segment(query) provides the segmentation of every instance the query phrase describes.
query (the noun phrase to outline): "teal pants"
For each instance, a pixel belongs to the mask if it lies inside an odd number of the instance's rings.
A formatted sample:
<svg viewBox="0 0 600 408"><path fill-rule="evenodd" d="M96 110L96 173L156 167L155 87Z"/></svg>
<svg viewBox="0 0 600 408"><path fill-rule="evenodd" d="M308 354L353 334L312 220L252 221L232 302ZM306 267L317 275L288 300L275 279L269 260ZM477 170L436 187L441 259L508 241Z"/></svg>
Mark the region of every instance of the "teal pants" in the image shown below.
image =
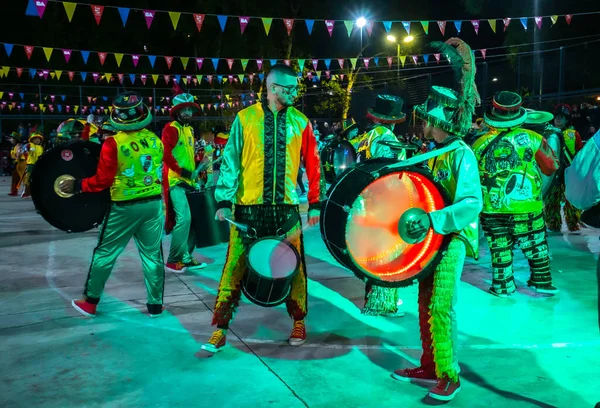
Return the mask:
<svg viewBox="0 0 600 408"><path fill-rule="evenodd" d="M103 222L97 246L94 251L84 291L84 295L90 303L98 303L103 292L106 283L117 259L132 237L133 238L141 258L147 293L147 305L162 305L164 288L164 269L162 249L162 237L164 225L162 203L160 199L155 200L121 204L113 203Z"/></svg>
<svg viewBox="0 0 600 408"><path fill-rule="evenodd" d="M171 234L171 244L167 263L183 262L185 265L193 260L192 254L195 248L195 242L194 235L191 231L191 213L186 193L186 189L180 186L175 186L170 189L170 196L175 216L175 225Z"/></svg>

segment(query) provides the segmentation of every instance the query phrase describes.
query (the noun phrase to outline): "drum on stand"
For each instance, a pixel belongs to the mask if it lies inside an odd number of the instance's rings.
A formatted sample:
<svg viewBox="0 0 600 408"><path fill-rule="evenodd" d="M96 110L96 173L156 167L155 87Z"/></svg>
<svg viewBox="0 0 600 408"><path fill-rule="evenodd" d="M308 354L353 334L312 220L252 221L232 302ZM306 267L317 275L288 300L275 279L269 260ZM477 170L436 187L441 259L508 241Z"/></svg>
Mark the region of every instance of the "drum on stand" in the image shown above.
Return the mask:
<svg viewBox="0 0 600 408"><path fill-rule="evenodd" d="M67 194L59 191L59 185L62 180L75 179L81 179L93 176L96 172L101 150L101 145L87 141L76 141L55 147L43 154L34 166L31 176L31 192L33 202L38 213L50 224L56 228L68 232L85 232L99 225L103 220L110 205L110 193L108 189L98 193Z"/></svg>
<svg viewBox="0 0 600 408"><path fill-rule="evenodd" d="M396 287L406 286L432 272L439 262L451 239L450 235L440 235L430 229L422 242L410 244L401 239L399 229L401 216L410 210L421 209L428 213L444 208L450 203L444 189L434 181L428 170L416 166L398 167L398 161L391 159L372 159L358 164L342 174L336 183L329 190L321 212L321 235L329 251L338 262L355 273L356 276L381 286ZM387 167L392 164L396 164L393 169Z"/></svg>
<svg viewBox="0 0 600 408"><path fill-rule="evenodd" d="M211 187L200 191L192 191L187 193L187 197L190 209L192 220L192 227L195 234L196 248L201 248L213 246L228 242L230 229L228 223L216 220L214 219L217 208L217 202L214 196L215 188Z"/></svg>
<svg viewBox="0 0 600 408"><path fill-rule="evenodd" d="M325 180L329 184L335 183L337 177L350 167L356 163L357 159L357 155L353 146L348 141L332 139L323 148L320 154L320 157L324 173Z"/></svg>

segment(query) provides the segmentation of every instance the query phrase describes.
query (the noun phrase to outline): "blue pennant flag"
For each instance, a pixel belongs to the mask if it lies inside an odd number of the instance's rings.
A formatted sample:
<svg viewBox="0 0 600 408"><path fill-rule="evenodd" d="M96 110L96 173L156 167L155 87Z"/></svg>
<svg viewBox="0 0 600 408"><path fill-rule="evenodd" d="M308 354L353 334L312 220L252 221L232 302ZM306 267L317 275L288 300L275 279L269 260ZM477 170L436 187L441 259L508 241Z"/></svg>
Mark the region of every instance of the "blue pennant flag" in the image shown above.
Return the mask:
<svg viewBox="0 0 600 408"><path fill-rule="evenodd" d="M85 82L87 76L87 72L81 72L82 81Z"/></svg>
<svg viewBox="0 0 600 408"><path fill-rule="evenodd" d="M156 56L149 55L148 57L152 68L154 68L155 63L156 59Z"/></svg>
<svg viewBox="0 0 600 408"><path fill-rule="evenodd" d="M456 28L458 33L460 33L462 25L462 21L458 20L457 20L453 22L455 23L454 24Z"/></svg>
<svg viewBox="0 0 600 408"><path fill-rule="evenodd" d="M84 64L87 64L90 53L89 51L81 51L81 54L84 61Z"/></svg>
<svg viewBox="0 0 600 408"><path fill-rule="evenodd" d="M108 100L108 97L104 96L103 95L103 100L106 101Z"/></svg>
<svg viewBox="0 0 600 408"><path fill-rule="evenodd" d="M309 35L311 35L313 30L314 22L316 20L305 20L305 21Z"/></svg>
<svg viewBox="0 0 600 408"><path fill-rule="evenodd" d="M326 59L324 60L327 70L331 69L330 68L331 59Z"/></svg>
<svg viewBox="0 0 600 408"><path fill-rule="evenodd" d="M25 107L25 103L24 102L20 104L21 108L24 109Z"/></svg>
<svg viewBox="0 0 600 408"><path fill-rule="evenodd" d="M130 74L129 77L132 84L134 84L135 83L136 75L134 74Z"/></svg>
<svg viewBox="0 0 600 408"><path fill-rule="evenodd" d="M429 59L429 54L425 54L424 53L423 58L425 62L425 64L427 64Z"/></svg>
<svg viewBox="0 0 600 408"><path fill-rule="evenodd" d="M29 0L28 3L26 11L26 15L29 16L39 17L39 12L38 14L37 8L35 4L35 0Z"/></svg>
<svg viewBox="0 0 600 408"><path fill-rule="evenodd" d="M312 82L317 82L317 77L315 76L312 77Z"/></svg>
<svg viewBox="0 0 600 408"><path fill-rule="evenodd" d="M96 109L96 106L91 106L90 110L91 110L92 113L95 113Z"/></svg>
<svg viewBox="0 0 600 408"><path fill-rule="evenodd" d="M526 32L527 30L527 19L525 16L524 18L520 18L520 20Z"/></svg>
<svg viewBox="0 0 600 408"><path fill-rule="evenodd" d="M181 80L181 76L179 75L175 75L175 80L177 84L179 84Z"/></svg>
<svg viewBox="0 0 600 408"><path fill-rule="evenodd" d="M221 83L223 78L223 77L222 75L218 75L217 78L219 83Z"/></svg>
<svg viewBox="0 0 600 408"><path fill-rule="evenodd" d="M61 95L61 98L64 102L66 98L66 95Z"/></svg>
<svg viewBox="0 0 600 408"><path fill-rule="evenodd" d="M124 28L125 27L127 22L130 10L129 8L123 8L119 7L118 9L123 23Z"/></svg>
<svg viewBox="0 0 600 408"><path fill-rule="evenodd" d="M33 78L34 78L37 72L36 69L29 69L30 76Z"/></svg>
<svg viewBox="0 0 600 408"><path fill-rule="evenodd" d="M388 33L389 33L392 27L392 21L383 21L383 24L387 34Z"/></svg>
<svg viewBox="0 0 600 408"><path fill-rule="evenodd" d="M58 104L60 105L57 105L57 107L60 114L62 111L62 105Z"/></svg>
<svg viewBox="0 0 600 408"><path fill-rule="evenodd" d="M24 98L24 93L19 93L21 99L23 100Z"/></svg>
<svg viewBox="0 0 600 408"><path fill-rule="evenodd" d="M10 44L6 43L4 44L7 55L10 57L11 54L13 49L13 44Z"/></svg>
<svg viewBox="0 0 600 408"><path fill-rule="evenodd" d="M375 66L379 66L378 65L379 58L377 57L373 58L373 59Z"/></svg>
<svg viewBox="0 0 600 408"><path fill-rule="evenodd" d="M277 64L277 59L271 59L270 61L271 67Z"/></svg>
<svg viewBox="0 0 600 408"><path fill-rule="evenodd" d="M218 15L217 17L221 28L223 32L225 30L225 26L227 21L227 16L222 15Z"/></svg>
<svg viewBox="0 0 600 408"><path fill-rule="evenodd" d="M219 60L218 58L213 58L212 60L211 58L213 66L216 71L218 67Z"/></svg>
<svg viewBox="0 0 600 408"><path fill-rule="evenodd" d="M263 81L264 79L264 74L260 73L261 74L258 74L260 81Z"/></svg>

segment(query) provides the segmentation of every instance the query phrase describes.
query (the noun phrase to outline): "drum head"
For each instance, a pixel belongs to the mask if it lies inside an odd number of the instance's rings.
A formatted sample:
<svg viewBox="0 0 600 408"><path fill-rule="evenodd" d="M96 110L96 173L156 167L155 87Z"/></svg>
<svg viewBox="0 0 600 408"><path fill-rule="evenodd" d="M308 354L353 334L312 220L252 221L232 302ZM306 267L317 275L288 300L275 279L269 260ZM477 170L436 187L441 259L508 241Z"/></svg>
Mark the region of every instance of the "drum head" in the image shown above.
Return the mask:
<svg viewBox="0 0 600 408"><path fill-rule="evenodd" d="M48 151L39 159L34 167L31 177L31 188L32 198L36 209L48 223L61 230L68 232L83 232L91 229L101 223L110 203L110 194L108 189L99 193L84 193L67 197L59 196L56 191L55 186L59 177L81 179L95 175L102 145L86 141L77 141L58 146Z"/></svg>
<svg viewBox="0 0 600 408"><path fill-rule="evenodd" d="M248 264L254 272L258 274L262 277L270 280L287 279L298 271L299 263L299 256L296 250L286 242L276 238L265 238L257 241L253 244L248 252Z"/></svg>
<svg viewBox="0 0 600 408"><path fill-rule="evenodd" d="M399 220L406 211L413 208L419 208L428 213L445 208L449 203L444 189L435 182L426 170L414 167L390 170L386 168L386 162L370 160L364 163L360 163L341 177L337 184L330 189L322 216L322 234L328 248L337 260L350 269L361 279L366 279L383 286L404 286L432 271L438 263L443 251L448 245L450 237L437 234L431 228L424 241L414 244L409 244L400 237L398 230Z"/></svg>
<svg viewBox="0 0 600 408"><path fill-rule="evenodd" d="M331 184L346 170L355 164L357 160L356 152L353 146L347 141L340 141L334 140L325 147L321 153L321 160L323 165L326 181Z"/></svg>

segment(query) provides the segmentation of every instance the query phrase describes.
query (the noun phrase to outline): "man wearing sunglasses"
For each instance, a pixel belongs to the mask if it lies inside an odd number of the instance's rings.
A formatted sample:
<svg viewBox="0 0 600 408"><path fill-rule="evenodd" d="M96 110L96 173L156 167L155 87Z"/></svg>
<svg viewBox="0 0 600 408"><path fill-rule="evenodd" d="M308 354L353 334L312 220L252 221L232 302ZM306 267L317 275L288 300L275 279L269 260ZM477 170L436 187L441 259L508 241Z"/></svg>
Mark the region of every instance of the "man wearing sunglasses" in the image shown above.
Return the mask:
<svg viewBox="0 0 600 408"><path fill-rule="evenodd" d="M240 111L233 122L228 142L225 148L215 195L218 205L216 218L222 221L235 218L236 223L247 225L257 232L256 238L279 235L295 248L299 256L299 272L292 278L290 294L286 301L287 312L294 321L293 329L288 340L290 346L300 346L307 340L304 319L307 313L307 285L302 230L299 213L299 201L296 189L298 171L302 161L306 170L309 182L308 203L308 225L318 224L320 214L319 206L325 192L321 177L321 168L316 141L311 124L307 117L292 106L298 92L297 74L287 65L274 65L267 77L267 94L265 100ZM236 226L232 225L226 261L219 286L212 324L218 327L208 342L202 346L203 350L214 353L222 349L226 343L226 333L240 300L242 279L247 272L246 260L248 240ZM232 214L233 204L236 211Z"/></svg>

